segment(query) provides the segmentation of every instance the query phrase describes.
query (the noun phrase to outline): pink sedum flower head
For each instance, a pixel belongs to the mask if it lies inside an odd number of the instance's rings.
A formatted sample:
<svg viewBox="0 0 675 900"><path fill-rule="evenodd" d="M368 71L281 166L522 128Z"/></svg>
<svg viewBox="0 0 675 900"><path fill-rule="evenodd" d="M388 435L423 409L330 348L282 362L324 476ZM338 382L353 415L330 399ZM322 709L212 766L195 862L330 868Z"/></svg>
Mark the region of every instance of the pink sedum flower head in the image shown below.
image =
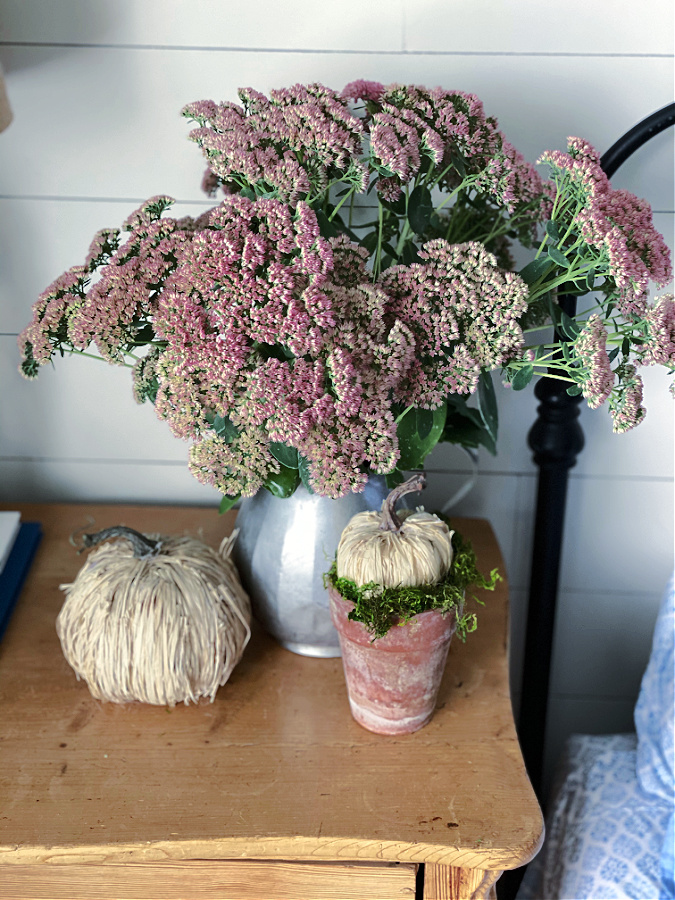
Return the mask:
<svg viewBox="0 0 675 900"><path fill-rule="evenodd" d="M391 389L413 359L413 338L399 322L384 324L385 296L362 278L365 274L363 252L340 238L331 243L321 237L315 214L301 202L295 209L277 200L249 200L240 196L228 198L210 214L206 227L195 235L160 299L154 320L157 335L166 345L154 365L158 383L156 409L178 436L197 441L191 455L191 470L199 478L228 493L250 495L280 469L273 455L252 449L273 442L294 448L306 459L310 484L320 493L333 497L364 488L366 464L378 472L393 469L398 456L395 425L390 408ZM236 436L228 444L214 437L210 424L214 416L228 417Z"/></svg>
<svg viewBox="0 0 675 900"><path fill-rule="evenodd" d="M606 348L607 332L599 316L593 314L588 320L575 342L574 348L582 365L581 376L582 393L590 408L597 408L610 397L615 383L615 378Z"/></svg>
<svg viewBox="0 0 675 900"><path fill-rule="evenodd" d="M675 299L671 293L660 297L656 304L647 311L644 318L645 322L646 339L641 362L647 365L663 365L674 371L675 367Z"/></svg>
<svg viewBox="0 0 675 900"><path fill-rule="evenodd" d="M206 182L209 192L213 191L214 177L219 182L231 183L254 190L257 195L270 194L291 204L307 198L311 192L324 190L334 175L341 174L364 191L367 185L367 174L360 158L362 124L335 92L317 84L272 91L270 98L250 88L239 90L241 105L205 101L189 104L182 113L199 125L189 136L201 147L213 176Z"/></svg>
<svg viewBox="0 0 675 900"><path fill-rule="evenodd" d="M576 202L565 204L559 222L559 231L573 230L585 243L597 266L606 268L608 277L613 284L622 312L628 315L645 313L649 282L653 281L660 286L666 285L672 276L670 252L659 232L654 228L650 204L627 191L613 189L600 166L599 155L591 145L577 138L568 138L568 153L548 151L539 160L549 165L559 190L571 191Z"/></svg>
<svg viewBox="0 0 675 900"><path fill-rule="evenodd" d="M626 364L618 369L619 385L610 399L610 410L613 421L613 432L618 433L623 433L637 426L647 413L642 403L643 399L643 384L641 376L637 372L635 366Z"/></svg>
<svg viewBox="0 0 675 900"><path fill-rule="evenodd" d="M381 279L382 287L391 299L387 311L406 325L415 336L416 348L415 360L396 390L397 398L403 403L431 409L440 405L448 393L468 394L475 391L481 370L497 368L518 353L522 345L522 331L517 321L527 307L527 287L517 275L499 269L494 258L479 242L453 246L437 239L423 246L420 256L423 262L407 266L395 266L385 272Z"/></svg>
<svg viewBox="0 0 675 900"><path fill-rule="evenodd" d="M385 86L378 82L359 79L349 83L344 87L340 95L341 99L359 101L357 100L369 101L373 103L379 103L385 91Z"/></svg>

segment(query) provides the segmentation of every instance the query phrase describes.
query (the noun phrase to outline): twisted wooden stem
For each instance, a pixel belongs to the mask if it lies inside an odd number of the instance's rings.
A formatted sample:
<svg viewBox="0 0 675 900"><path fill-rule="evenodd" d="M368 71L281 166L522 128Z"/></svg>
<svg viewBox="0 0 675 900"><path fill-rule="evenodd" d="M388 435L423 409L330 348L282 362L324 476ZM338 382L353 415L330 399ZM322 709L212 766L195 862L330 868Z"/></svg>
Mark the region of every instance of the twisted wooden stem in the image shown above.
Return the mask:
<svg viewBox="0 0 675 900"><path fill-rule="evenodd" d="M107 528L93 534L83 534L82 539L82 549L87 549L112 538L123 538L128 540L132 545L134 557L141 559L155 557L161 549L161 541L152 539L131 528L121 525Z"/></svg>
<svg viewBox="0 0 675 900"><path fill-rule="evenodd" d="M380 525L380 530L399 532L403 523L395 511L395 506L399 499L406 494L421 491L426 485L426 479L423 473L418 473L392 490L382 504L382 521Z"/></svg>

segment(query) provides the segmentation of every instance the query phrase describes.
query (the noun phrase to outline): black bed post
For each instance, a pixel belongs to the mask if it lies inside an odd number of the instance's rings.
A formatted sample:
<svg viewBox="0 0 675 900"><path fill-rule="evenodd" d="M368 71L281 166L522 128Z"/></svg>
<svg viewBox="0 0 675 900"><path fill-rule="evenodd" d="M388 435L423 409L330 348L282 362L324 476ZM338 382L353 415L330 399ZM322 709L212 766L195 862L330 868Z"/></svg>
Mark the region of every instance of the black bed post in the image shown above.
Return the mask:
<svg viewBox="0 0 675 900"><path fill-rule="evenodd" d="M540 401L537 418L528 436L529 445L534 452L534 461L540 467L535 524L520 711L518 729L524 759L535 791L541 801L544 746L546 729L551 657L552 651L566 499L568 474L584 444L583 433L578 421L580 398L567 395L564 383L544 377L536 386L535 393ZM671 103L643 120L619 139L601 158L601 166L609 178L631 154L651 138L675 123L675 103ZM570 315L575 313L576 299L573 295L560 298L561 307Z"/></svg>
<svg viewBox="0 0 675 900"><path fill-rule="evenodd" d="M535 386L535 393L540 402L537 419L529 432L528 441L540 470L539 474L527 623L518 732L525 763L536 794L543 804L542 783L550 673L567 489L568 474L584 444L583 433L578 421L580 398L567 395L563 383L545 377ZM643 120L621 137L601 158L601 167L610 178L628 157L651 138L675 123L675 103L671 103ZM524 873L522 868L503 873L497 888L500 900L513 900ZM575 296L562 296L559 301L569 315L575 314L576 300Z"/></svg>
<svg viewBox="0 0 675 900"><path fill-rule="evenodd" d="M540 401L537 418L528 435L528 442L539 471L533 542L529 600L524 655L522 691L518 730L526 767L537 796L541 799L546 714L549 694L550 662L554 635L555 617L569 470L573 467L584 445L584 436L579 420L581 397L567 395L565 382L544 377L536 385L535 394ZM576 297L560 297L560 306L572 317L576 310Z"/></svg>

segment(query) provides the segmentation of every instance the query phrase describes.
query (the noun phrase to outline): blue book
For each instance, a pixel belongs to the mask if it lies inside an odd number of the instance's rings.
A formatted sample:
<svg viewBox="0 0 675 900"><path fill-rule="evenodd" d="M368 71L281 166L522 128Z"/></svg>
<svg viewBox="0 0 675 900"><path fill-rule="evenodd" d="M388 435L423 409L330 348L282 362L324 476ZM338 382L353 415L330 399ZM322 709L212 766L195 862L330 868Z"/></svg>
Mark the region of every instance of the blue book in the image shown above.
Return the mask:
<svg viewBox="0 0 675 900"><path fill-rule="evenodd" d="M5 563L0 572L0 641L1 641L20 594L23 584L28 572L42 535L41 525L36 522L29 522L20 524L18 532Z"/></svg>

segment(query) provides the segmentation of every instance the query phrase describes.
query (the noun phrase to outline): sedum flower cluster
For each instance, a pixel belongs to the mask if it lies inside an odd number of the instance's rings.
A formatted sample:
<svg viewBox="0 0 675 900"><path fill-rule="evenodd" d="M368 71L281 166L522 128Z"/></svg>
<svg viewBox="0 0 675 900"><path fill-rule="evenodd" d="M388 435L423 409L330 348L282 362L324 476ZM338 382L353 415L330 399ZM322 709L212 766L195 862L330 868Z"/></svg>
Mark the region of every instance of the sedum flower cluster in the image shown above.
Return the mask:
<svg viewBox="0 0 675 900"><path fill-rule="evenodd" d="M97 233L84 263L63 274L37 299L32 321L19 337L23 374L32 377L59 352L86 352L91 344L109 363L132 365L135 399L149 400L177 436L191 442L190 467L195 476L224 494L224 507L263 488L288 497L299 483L330 498L362 490L371 471L400 479L402 469L418 467L439 439L495 447L495 403L490 371L501 370L507 383L519 390L540 370L565 378L593 407L608 401L617 431L634 426L644 414L638 365L675 366L675 306L670 295L649 306L648 281L668 282L670 259L645 202L609 186L594 149L574 138L565 154L551 151L542 158L553 174L546 183L507 140L474 95L415 86L355 81L339 93L315 83L263 94L249 88L239 92L240 104L199 101L182 111L196 126L190 134L208 161L202 188L221 202L197 218L170 218L168 197L152 197L127 219L122 229ZM580 324L562 313L553 293L561 287L599 291L598 305ZM519 275L513 271L510 242L532 247L545 229L534 260ZM558 329L555 342L534 346L528 336L552 322ZM459 416L472 428L454 431ZM477 391L478 409L465 403Z"/></svg>
<svg viewBox="0 0 675 900"><path fill-rule="evenodd" d="M577 138L569 138L567 152L547 151L540 160L549 167L555 189L554 201L538 253L521 275L529 282L529 312L545 305L559 330L558 341L539 345L520 360L511 360L505 369L509 383L523 388L537 371L572 382L567 393L583 395L591 409L608 402L615 432L625 432L639 423L645 416L642 379L638 371L639 366L662 365L675 372L675 299L669 293L650 305L647 292L651 281L662 287L673 277L669 251L653 223L650 205L624 190L613 189L601 167L598 153L591 145ZM577 322L552 303L551 290L559 287L569 293L591 293L591 302Z"/></svg>

